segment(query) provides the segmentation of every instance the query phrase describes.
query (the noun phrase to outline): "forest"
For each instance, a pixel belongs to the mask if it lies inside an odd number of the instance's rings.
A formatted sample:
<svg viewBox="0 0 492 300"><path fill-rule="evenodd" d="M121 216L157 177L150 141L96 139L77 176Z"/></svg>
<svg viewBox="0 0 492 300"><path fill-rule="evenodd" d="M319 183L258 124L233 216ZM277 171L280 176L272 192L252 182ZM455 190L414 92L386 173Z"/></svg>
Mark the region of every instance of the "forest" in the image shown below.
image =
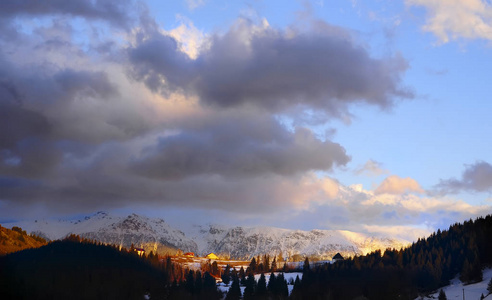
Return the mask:
<svg viewBox="0 0 492 300"><path fill-rule="evenodd" d="M222 271L214 261L198 270L185 269L179 264L173 263L170 257L160 258L151 252L141 257L132 249L121 249L71 235L64 240L51 242L41 248L24 250L0 257L0 299L213 299L397 299L414 299L448 284L450 280L459 274L462 281L469 283L482 281L482 268L492 266L492 215L450 226L448 230L438 231L425 239L420 239L405 249L389 249L347 259L331 264L325 264L311 267L307 257L301 270L302 276L295 278L290 296L283 272L291 270L277 270L275 257L264 256L253 258L248 268L237 270L227 267ZM217 277L230 286L227 293L222 293L216 286ZM260 274L259 279L255 280L254 274ZM264 273L270 273L268 282Z"/></svg>

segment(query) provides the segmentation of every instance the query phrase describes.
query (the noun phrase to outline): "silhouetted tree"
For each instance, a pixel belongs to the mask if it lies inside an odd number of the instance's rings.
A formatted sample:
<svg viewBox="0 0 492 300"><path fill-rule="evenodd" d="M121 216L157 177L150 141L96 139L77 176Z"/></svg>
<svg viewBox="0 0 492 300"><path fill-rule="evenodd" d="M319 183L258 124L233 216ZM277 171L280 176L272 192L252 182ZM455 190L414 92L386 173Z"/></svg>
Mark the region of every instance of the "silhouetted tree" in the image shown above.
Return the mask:
<svg viewBox="0 0 492 300"><path fill-rule="evenodd" d="M237 276L233 276L232 278L232 282L231 287L230 287L226 296L226 300L239 300L241 297L241 292L240 287L239 280Z"/></svg>
<svg viewBox="0 0 492 300"><path fill-rule="evenodd" d="M255 271L256 273L257 267L257 259L256 261L255 257L253 257L249 265L249 267L250 271L254 273Z"/></svg>
<svg viewBox="0 0 492 300"><path fill-rule="evenodd" d="M277 269L276 256L274 256L271 266L271 270L272 272L276 272Z"/></svg>
<svg viewBox="0 0 492 300"><path fill-rule="evenodd" d="M267 284L265 275L262 273L258 281L256 294L258 298L266 297L268 291L267 288Z"/></svg>
<svg viewBox="0 0 492 300"><path fill-rule="evenodd" d="M438 300L447 300L447 297L444 291L441 289L438 296Z"/></svg>
<svg viewBox="0 0 492 300"><path fill-rule="evenodd" d="M254 299L255 294L256 290L256 282L252 273L250 273L247 278L246 282L246 286L244 292L243 298L246 300L250 299Z"/></svg>

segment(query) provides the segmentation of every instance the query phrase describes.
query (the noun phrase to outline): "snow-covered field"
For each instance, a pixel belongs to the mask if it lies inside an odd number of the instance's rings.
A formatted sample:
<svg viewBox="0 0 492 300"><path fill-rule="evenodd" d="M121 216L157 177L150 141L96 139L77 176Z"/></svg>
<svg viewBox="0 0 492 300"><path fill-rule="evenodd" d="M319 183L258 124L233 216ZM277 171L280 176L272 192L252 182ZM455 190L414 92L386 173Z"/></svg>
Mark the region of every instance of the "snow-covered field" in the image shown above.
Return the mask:
<svg viewBox="0 0 492 300"><path fill-rule="evenodd" d="M302 273L300 272L294 272L290 273L283 273L288 285L289 294L291 293L293 289L293 285L290 285L291 281L295 281L296 276L299 276L300 279L302 279ZM225 293L227 293L230 287L231 283L230 284L226 286L225 284L221 283L218 286L219 290ZM266 282L268 283L270 277L270 273L265 273ZM255 274L255 280L258 281L261 275L257 274L256 276ZM240 286L241 290L242 295L244 292L245 287L244 286ZM277 275L281 273L280 272L276 272L273 274Z"/></svg>
<svg viewBox="0 0 492 300"><path fill-rule="evenodd" d="M448 300L459 300L463 299L463 291L466 300L479 300L482 294L487 297L483 299L492 300L492 295L488 295L487 286L492 277L492 269L485 269L483 272L483 281L478 283L473 284L465 285L458 279L459 276L452 280L450 285L443 288ZM432 294L425 297L419 297L415 299L417 300L423 299L421 300L438 299L439 290Z"/></svg>

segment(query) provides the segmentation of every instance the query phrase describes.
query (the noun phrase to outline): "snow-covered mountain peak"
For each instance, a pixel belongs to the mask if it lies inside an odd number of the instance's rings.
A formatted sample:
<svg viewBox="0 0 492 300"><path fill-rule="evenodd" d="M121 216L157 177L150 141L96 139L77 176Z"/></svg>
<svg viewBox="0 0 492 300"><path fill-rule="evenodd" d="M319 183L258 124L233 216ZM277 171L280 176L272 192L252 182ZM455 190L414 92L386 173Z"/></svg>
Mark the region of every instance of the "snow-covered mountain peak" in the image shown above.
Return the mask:
<svg viewBox="0 0 492 300"><path fill-rule="evenodd" d="M186 234L171 226L162 219L156 218L150 218L136 214L131 214L124 216L117 216L102 211L78 220L36 220L32 222L21 222L9 225L21 227L26 230L51 239L60 239L72 233L87 238L110 244L114 244L129 248L132 245L163 254L168 253L176 253L179 249L185 252L194 252L200 255L205 255L211 252L237 259L249 259L253 256L266 254L275 255L281 254L285 258L291 258L309 256L319 259L329 259L338 252L345 256L352 256L358 254L364 254L378 249L399 248L408 244L408 242L390 238L379 238L349 231L316 229L308 231L287 229L263 226L252 227L228 226L217 224L193 225L187 228Z"/></svg>

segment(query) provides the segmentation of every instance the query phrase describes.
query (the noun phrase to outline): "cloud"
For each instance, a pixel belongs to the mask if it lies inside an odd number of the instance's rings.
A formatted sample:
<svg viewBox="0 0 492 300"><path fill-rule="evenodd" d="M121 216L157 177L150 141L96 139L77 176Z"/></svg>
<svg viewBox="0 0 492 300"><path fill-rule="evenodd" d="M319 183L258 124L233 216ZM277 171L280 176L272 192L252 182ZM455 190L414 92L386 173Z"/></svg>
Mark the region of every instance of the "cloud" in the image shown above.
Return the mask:
<svg viewBox="0 0 492 300"><path fill-rule="evenodd" d="M402 178L396 175L392 175L388 177L376 188L375 193L376 195L381 194L402 194L410 192L423 193L425 192L420 186L417 181L409 177L405 178Z"/></svg>
<svg viewBox="0 0 492 300"><path fill-rule="evenodd" d="M245 215L289 215L309 212L318 207L331 207L343 217L359 216L358 208L347 207L347 203L359 203L368 197L365 193L353 193L353 198L343 197L344 189L335 179L320 175L345 165L351 160L345 148L327 136L322 138L301 121L288 126L280 120L288 114L322 111L325 115L315 115L319 124L330 121L327 115L338 117L347 114L351 106L360 103L385 108L391 107L397 99L413 97L400 84L408 64L399 54L375 58L345 30L320 21L303 30L294 28L274 29L265 22L254 23L242 19L222 33L203 34L186 20L175 29L163 31L143 7L136 27L132 22L134 6L125 7L103 1L60 3L48 0L45 6L1 3L1 25L0 46L0 196L0 217L32 207L64 213L78 213L136 205L220 210ZM23 22L39 16L44 22ZM93 24L93 20L105 22L102 28ZM349 208L357 212L343 214Z"/></svg>
<svg viewBox="0 0 492 300"><path fill-rule="evenodd" d="M422 6L426 8L427 14L427 21L423 29L434 34L438 38L440 43L446 43L452 40L456 40L460 38L469 39L479 39L492 40L492 7L489 1L475 0L405 0L407 6Z"/></svg>
<svg viewBox="0 0 492 300"><path fill-rule="evenodd" d="M362 166L361 166L355 170L355 174L359 175L376 176L380 176L380 175L389 173L389 171L382 168L382 164L379 162L370 159Z"/></svg>
<svg viewBox="0 0 492 300"><path fill-rule="evenodd" d="M130 12L133 11L128 7L132 6L133 0L114 1L110 0L97 0L93 1L77 0L70 1L56 0L49 0L41 2L34 0L29 0L25 1L0 1L0 17L7 18L18 16L41 16L64 15L75 17L83 17L92 20L96 19L105 20L116 26L127 28L132 20Z"/></svg>
<svg viewBox="0 0 492 300"><path fill-rule="evenodd" d="M177 134L160 138L154 146L146 148L143 152L132 164L132 169L139 174L153 178L159 178L167 180L174 180L201 174L216 174L228 177L257 176L271 173L285 176L289 176L314 170L327 171L336 165L345 165L350 159L341 145L328 141L322 141L316 138L310 130L305 128L297 128L293 134L271 117L241 111L236 113L213 114L202 119L196 118L188 129L183 129Z"/></svg>
<svg viewBox="0 0 492 300"><path fill-rule="evenodd" d="M395 98L412 98L413 94L400 85L400 78L408 66L402 56L396 55L380 59L372 58L367 50L353 41L343 29L329 25L320 21L315 23L309 31L289 30L282 31L271 28L265 20L260 26L242 18L224 34L216 34L211 36L200 51L196 59L192 60L180 50L175 38L156 32L149 32L132 47L128 50L135 78L143 81L154 91L183 90L196 94L202 103L219 107L235 107L251 105L273 112L281 112L291 107L302 106L316 109L332 115L338 115L345 111L349 103L366 103L385 108L392 106Z"/></svg>
<svg viewBox="0 0 492 300"><path fill-rule="evenodd" d="M205 3L205 1L203 0L186 0L186 3L189 9L192 10L193 10L199 7L204 5Z"/></svg>
<svg viewBox="0 0 492 300"><path fill-rule="evenodd" d="M482 192L492 192L492 166L487 162L483 161L479 161L474 164L465 166L466 168L461 177L461 179L456 179L454 178L445 180L441 180L439 184L435 187L442 193L457 193L461 191Z"/></svg>

